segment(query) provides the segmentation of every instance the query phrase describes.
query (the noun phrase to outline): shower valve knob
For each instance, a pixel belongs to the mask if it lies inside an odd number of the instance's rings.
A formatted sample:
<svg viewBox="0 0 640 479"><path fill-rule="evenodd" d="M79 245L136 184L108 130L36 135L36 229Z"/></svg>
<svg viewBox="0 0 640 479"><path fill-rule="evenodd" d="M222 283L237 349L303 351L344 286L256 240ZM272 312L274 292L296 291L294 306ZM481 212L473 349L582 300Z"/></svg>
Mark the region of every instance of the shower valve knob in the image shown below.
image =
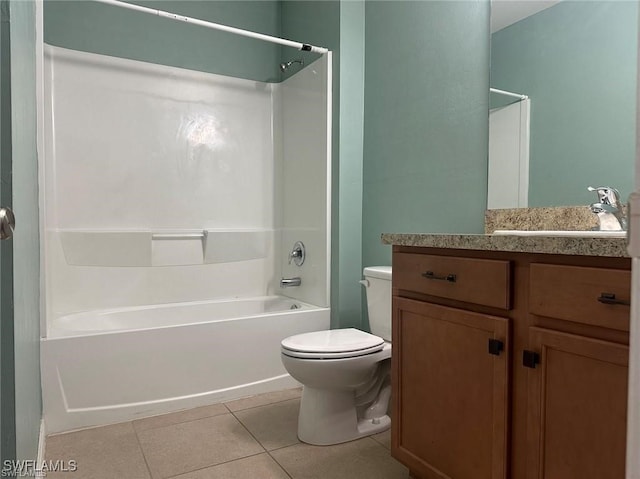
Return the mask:
<svg viewBox="0 0 640 479"><path fill-rule="evenodd" d="M300 266L304 263L305 259L305 246L301 241L297 241L294 245L292 250L289 254L288 263L290 264L293 262L295 265Z"/></svg>
<svg viewBox="0 0 640 479"><path fill-rule="evenodd" d="M15 227L15 216L10 208L2 207L0 210L0 240L3 240L12 238Z"/></svg>

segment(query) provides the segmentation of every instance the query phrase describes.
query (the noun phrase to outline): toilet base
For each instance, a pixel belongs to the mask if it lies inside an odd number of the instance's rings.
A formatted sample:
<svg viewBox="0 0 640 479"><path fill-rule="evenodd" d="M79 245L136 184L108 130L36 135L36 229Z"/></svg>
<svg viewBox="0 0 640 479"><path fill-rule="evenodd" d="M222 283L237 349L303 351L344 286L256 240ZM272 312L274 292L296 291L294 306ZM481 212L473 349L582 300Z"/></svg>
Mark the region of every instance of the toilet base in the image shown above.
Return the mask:
<svg viewBox="0 0 640 479"><path fill-rule="evenodd" d="M384 431L390 428L391 421L388 415L368 419L358 418L354 395L354 391L342 391L314 389L305 386L303 390L298 423L298 437L303 442L314 445L330 445L350 441Z"/></svg>

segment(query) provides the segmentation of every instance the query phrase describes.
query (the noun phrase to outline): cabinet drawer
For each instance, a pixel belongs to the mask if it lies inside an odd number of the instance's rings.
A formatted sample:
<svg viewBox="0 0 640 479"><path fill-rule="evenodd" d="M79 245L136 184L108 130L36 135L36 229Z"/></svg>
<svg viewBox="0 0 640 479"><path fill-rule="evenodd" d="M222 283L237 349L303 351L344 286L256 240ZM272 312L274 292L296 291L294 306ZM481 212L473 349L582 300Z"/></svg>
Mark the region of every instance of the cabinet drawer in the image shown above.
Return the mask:
<svg viewBox="0 0 640 479"><path fill-rule="evenodd" d="M533 314L618 330L629 331L630 308L629 304L631 271L600 268L577 267L543 264L530 264L530 310Z"/></svg>
<svg viewBox="0 0 640 479"><path fill-rule="evenodd" d="M396 253L393 258L393 284L394 288L455 300L503 309L510 309L510 261L490 260L405 253Z"/></svg>

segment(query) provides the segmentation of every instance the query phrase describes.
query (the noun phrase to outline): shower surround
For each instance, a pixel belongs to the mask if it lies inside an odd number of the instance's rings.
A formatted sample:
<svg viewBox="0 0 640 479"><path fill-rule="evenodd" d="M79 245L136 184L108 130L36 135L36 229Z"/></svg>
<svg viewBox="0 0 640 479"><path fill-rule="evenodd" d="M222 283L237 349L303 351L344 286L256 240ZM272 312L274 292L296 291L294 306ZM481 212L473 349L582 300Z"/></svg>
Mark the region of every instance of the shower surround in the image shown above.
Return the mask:
<svg viewBox="0 0 640 479"><path fill-rule="evenodd" d="M280 363L279 340L290 335L329 327L329 264L331 56L330 52L282 83L265 83L45 46L44 73L45 152L42 191L44 199L46 310L42 342L44 416L48 433L172 411L295 385ZM298 239L306 245L307 259L301 267L288 262L290 250ZM280 289L281 277L301 276L301 287Z"/></svg>

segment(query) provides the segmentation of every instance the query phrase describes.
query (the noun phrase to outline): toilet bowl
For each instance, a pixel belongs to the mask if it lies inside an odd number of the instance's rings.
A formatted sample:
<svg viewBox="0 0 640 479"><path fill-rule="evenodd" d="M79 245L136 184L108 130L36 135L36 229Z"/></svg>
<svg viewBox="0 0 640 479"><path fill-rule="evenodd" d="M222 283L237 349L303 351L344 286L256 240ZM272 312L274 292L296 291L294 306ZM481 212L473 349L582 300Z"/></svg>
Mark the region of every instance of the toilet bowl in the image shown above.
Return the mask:
<svg viewBox="0 0 640 479"><path fill-rule="evenodd" d="M298 436L301 441L316 445L329 445L349 441L383 431L390 427L390 419L387 413L391 391L390 374L391 342L391 267L370 267L364 269L364 280L360 282L367 288L367 303L372 334L352 328L313 332L288 337L281 342L281 356L283 364L289 374L303 385L298 425Z"/></svg>

